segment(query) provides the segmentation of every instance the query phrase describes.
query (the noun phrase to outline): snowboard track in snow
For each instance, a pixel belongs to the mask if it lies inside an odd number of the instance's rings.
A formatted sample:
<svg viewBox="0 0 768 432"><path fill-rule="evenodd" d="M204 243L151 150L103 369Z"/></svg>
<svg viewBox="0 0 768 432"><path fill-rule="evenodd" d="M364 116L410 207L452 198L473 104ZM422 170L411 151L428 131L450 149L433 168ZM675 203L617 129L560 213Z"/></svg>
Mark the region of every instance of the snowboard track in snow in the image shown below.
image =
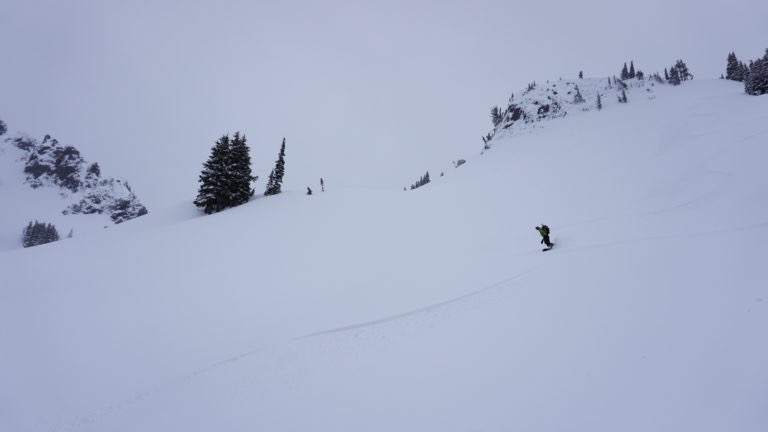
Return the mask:
<svg viewBox="0 0 768 432"><path fill-rule="evenodd" d="M534 269L528 269L505 279L466 294L416 309L378 319L315 332L258 348L233 356L197 369L180 377L169 380L150 389L123 400L94 410L89 414L79 416L68 422L65 426L55 427L51 430L73 430L92 425L101 417L105 417L113 412L126 408L141 402L155 395L176 387L196 378L242 360L270 350L285 346L315 337L334 334L371 327L418 315L448 306L485 293L504 286L532 272Z"/></svg>

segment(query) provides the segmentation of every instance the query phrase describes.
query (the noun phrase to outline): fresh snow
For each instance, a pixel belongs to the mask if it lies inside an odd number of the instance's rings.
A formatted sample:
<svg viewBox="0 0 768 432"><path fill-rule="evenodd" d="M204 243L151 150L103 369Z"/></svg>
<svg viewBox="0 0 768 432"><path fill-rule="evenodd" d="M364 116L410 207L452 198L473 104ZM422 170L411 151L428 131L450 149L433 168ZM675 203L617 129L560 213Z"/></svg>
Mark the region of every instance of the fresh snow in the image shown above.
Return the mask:
<svg viewBox="0 0 768 432"><path fill-rule="evenodd" d="M766 170L768 97L746 97L740 84L721 80L697 80L678 87L656 86L653 99L629 92L629 103L545 121L532 128L497 135L485 154L462 155L468 162L414 191L375 190L335 185L308 197L299 189L271 197L258 196L246 205L204 217L187 202L114 227L99 234L21 250L0 252L0 430L7 431L652 431L768 431L768 267L768 174ZM550 225L555 249L542 254L536 224Z"/></svg>

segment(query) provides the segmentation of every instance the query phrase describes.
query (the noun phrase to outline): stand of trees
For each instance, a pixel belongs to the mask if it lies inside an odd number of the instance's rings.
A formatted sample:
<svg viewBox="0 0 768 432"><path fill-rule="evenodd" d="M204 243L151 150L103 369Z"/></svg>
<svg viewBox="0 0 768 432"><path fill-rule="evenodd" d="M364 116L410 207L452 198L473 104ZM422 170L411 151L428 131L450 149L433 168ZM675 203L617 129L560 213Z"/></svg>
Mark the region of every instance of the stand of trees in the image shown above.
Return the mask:
<svg viewBox="0 0 768 432"><path fill-rule="evenodd" d="M745 63L738 60L734 52L729 53L727 60L726 71L726 79L743 82L745 87L745 93L752 95L760 95L768 93L768 50L767 48L762 58L749 62L748 67Z"/></svg>
<svg viewBox="0 0 768 432"><path fill-rule="evenodd" d="M22 244L24 248L28 247L40 245L60 240L59 235L54 225L49 223L48 224L35 221L34 223L30 222L28 226L23 229L22 238Z"/></svg>
<svg viewBox="0 0 768 432"><path fill-rule="evenodd" d="M223 135L213 146L208 161L204 163L199 179L200 184L197 198L193 201L196 206L203 208L206 214L216 212L248 202L254 191L251 187L251 183L258 179L252 175L249 148L246 143L246 137L237 131L231 140L228 135Z"/></svg>
<svg viewBox="0 0 768 432"><path fill-rule="evenodd" d="M412 190L427 184L431 182L430 177L428 170L425 175L421 177L418 181L410 186L411 191Z"/></svg>

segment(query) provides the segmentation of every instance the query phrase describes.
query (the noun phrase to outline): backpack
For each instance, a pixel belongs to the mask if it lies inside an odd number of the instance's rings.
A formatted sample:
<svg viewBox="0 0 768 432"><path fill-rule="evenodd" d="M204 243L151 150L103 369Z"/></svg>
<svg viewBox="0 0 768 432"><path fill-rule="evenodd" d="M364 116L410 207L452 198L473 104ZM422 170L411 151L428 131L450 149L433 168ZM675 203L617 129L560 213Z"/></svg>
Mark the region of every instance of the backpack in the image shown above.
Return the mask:
<svg viewBox="0 0 768 432"><path fill-rule="evenodd" d="M542 224L541 228L543 232L547 235L551 234L550 233L550 230L548 226L543 224Z"/></svg>

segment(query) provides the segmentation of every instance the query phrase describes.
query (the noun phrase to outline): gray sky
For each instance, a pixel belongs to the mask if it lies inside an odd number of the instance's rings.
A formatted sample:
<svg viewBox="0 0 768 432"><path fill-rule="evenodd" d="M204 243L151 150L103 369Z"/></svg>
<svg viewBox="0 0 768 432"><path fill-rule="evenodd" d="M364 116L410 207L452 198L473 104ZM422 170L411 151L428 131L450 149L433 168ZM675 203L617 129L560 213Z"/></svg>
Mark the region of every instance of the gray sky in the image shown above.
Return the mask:
<svg viewBox="0 0 768 432"><path fill-rule="evenodd" d="M647 72L661 71L681 57L698 78L716 78L724 71L726 55L733 50L742 61L760 57L768 45L768 1L739 0L723 3L660 1L410 1L245 1L5 0L0 11L0 116L12 131L25 131L38 138L47 133L79 148L87 159L99 162L106 174L126 178L149 207L195 198L198 174L215 140L224 133L245 132L252 150L254 172L261 177L256 190L261 193L285 135L287 139L286 188L300 190L324 177L327 183L373 187L402 187L413 182L426 171L448 169L451 160L478 153L482 144L480 137L490 129L489 106L502 103L529 82L575 76L582 69L587 77L616 75L625 61L634 60L636 67Z"/></svg>

